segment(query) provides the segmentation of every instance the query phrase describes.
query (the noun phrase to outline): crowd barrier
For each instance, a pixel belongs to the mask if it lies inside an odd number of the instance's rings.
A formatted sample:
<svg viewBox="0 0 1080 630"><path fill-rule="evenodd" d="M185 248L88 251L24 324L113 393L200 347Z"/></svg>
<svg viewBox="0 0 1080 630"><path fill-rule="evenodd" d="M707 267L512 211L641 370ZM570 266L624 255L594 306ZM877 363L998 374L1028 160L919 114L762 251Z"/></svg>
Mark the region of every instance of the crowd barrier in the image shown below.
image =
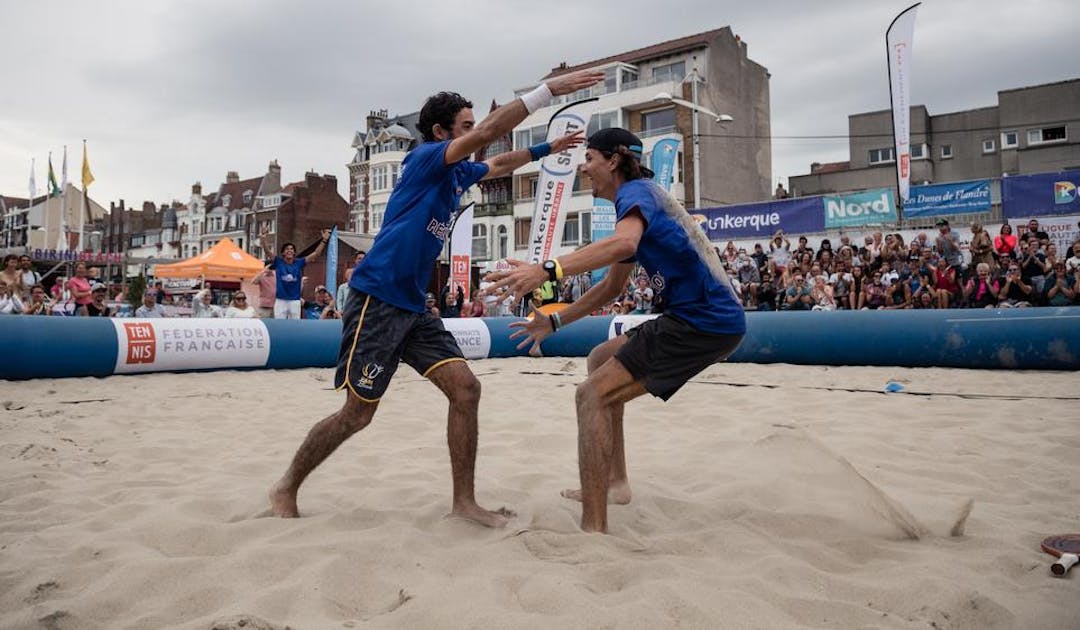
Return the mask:
<svg viewBox="0 0 1080 630"><path fill-rule="evenodd" d="M748 332L730 362L927 367L1080 370L1080 307L1032 309L799 312L748 312ZM0 378L13 380L48 377L104 376L128 373L230 369L279 369L335 366L340 341L340 322L222 319L113 319L9 316L0 319ZM596 346L651 317L627 315L584 318L567 326L542 344L544 356L584 357ZM525 356L510 338L512 318L444 319L468 359Z"/></svg>

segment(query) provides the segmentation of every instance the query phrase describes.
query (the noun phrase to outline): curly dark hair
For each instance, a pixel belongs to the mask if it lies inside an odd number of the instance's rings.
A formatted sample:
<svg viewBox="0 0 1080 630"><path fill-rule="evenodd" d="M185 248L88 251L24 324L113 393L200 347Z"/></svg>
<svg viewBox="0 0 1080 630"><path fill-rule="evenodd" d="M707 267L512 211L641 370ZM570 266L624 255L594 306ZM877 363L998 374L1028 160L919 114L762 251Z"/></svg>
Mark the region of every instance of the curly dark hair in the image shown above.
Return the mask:
<svg viewBox="0 0 1080 630"><path fill-rule="evenodd" d="M433 132L434 125L438 124L446 130L450 130L457 115L462 109L473 109L473 103L456 92L440 92L428 98L420 111L419 117L416 127L426 141L432 141L436 139Z"/></svg>
<svg viewBox="0 0 1080 630"><path fill-rule="evenodd" d="M641 164L636 154L632 153L625 145L618 145L616 152L599 151L608 160L614 155L620 156L617 170L622 176L624 181L629 181L646 177L645 173L642 171Z"/></svg>

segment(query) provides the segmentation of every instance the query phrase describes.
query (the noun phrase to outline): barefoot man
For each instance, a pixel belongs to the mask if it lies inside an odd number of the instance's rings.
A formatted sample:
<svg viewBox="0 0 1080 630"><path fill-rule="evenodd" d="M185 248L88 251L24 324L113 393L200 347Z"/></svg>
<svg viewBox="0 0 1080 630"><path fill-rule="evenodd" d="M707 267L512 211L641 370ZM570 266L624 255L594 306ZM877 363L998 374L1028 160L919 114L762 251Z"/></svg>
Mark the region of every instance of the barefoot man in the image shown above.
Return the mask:
<svg viewBox="0 0 1080 630"><path fill-rule="evenodd" d="M614 201L618 221L613 235L564 256L535 265L514 261L510 270L491 274L489 292L506 286L515 296L525 295L544 282L612 265L605 278L564 310L547 317L535 312L532 321L510 324L518 329L511 338L525 337L519 347L539 343L561 327L605 305L622 293L636 261L644 267L655 290L663 290L668 304L664 314L596 347L588 358L589 377L576 390L580 490L564 490L563 496L583 502L581 526L584 531L606 532L608 503L629 503L631 496L626 469L623 433L624 404L646 392L666 401L688 380L713 363L725 359L737 348L745 331L744 313L718 258L703 231L675 199L651 181L652 172L640 165L642 142L626 129L612 128L599 131L589 138L582 172L591 177L594 196Z"/></svg>
<svg viewBox="0 0 1080 630"><path fill-rule="evenodd" d="M349 281L348 307L343 315L343 334L335 381L337 388L347 390L343 409L315 424L298 450L283 478L270 490L272 513L281 517L298 517L297 492L305 477L349 437L369 424L400 360L405 362L431 381L449 398L448 439L453 481L452 514L495 528L506 523L508 511L488 511L477 505L474 495L474 469L478 437L477 418L480 384L466 364L453 336L424 309L424 298L434 262L441 251L462 193L484 177L500 177L529 162L583 143L581 135L568 135L553 142L501 154L483 163L468 161L469 156L504 135L553 97L589 87L603 79L602 72L586 71L558 77L489 114L480 124L475 124L471 103L458 94L443 92L429 98L421 110L417 127L425 140L404 158L401 177L388 202L382 226L367 256L357 264Z"/></svg>

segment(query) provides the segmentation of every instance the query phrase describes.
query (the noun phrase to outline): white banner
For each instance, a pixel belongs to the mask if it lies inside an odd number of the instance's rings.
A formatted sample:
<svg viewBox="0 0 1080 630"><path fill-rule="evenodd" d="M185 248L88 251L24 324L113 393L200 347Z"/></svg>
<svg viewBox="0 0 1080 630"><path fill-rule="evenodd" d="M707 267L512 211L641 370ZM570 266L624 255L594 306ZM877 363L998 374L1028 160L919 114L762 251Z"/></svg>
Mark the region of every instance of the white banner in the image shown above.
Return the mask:
<svg viewBox="0 0 1080 630"><path fill-rule="evenodd" d="M584 144L577 147L547 156L541 162L530 240L528 246L528 262L535 264L553 257L560 246L565 222L565 208L573 191L573 185L579 165L583 162L586 148ZM569 104L555 113L549 122L547 138L548 143L568 133L587 130L588 122L597 107L597 98L592 98Z"/></svg>
<svg viewBox="0 0 1080 630"><path fill-rule="evenodd" d="M1072 243L1080 238L1080 215L1060 215L1058 216L1042 216L1025 218L1009 219L1010 224L1014 227L1014 234L1019 235L1026 233L1029 221L1033 218L1039 222L1039 231L1046 232L1051 243L1056 245L1058 258L1065 259L1072 255L1070 251ZM991 236L996 236L1001 228L999 224L996 231L991 232Z"/></svg>
<svg viewBox="0 0 1080 630"><path fill-rule="evenodd" d="M890 94L894 131L895 153L899 196L903 204L909 199L910 177L910 78L914 24L919 4L918 2L897 16L889 26L886 36L890 85Z"/></svg>
<svg viewBox="0 0 1080 630"><path fill-rule="evenodd" d="M490 352L491 342L490 330L485 322L479 318L444 318L442 321L444 328L454 336L456 342L466 359L480 359L487 358Z"/></svg>
<svg viewBox="0 0 1080 630"><path fill-rule="evenodd" d="M451 281L450 290L455 292L458 285L463 289L465 300L471 300L471 263L472 237L474 213L474 204L470 203L465 209L460 212L454 224L451 235L450 271Z"/></svg>
<svg viewBox="0 0 1080 630"><path fill-rule="evenodd" d="M118 340L118 350L115 373L128 373L265 366L269 356L270 338L264 323L257 319L114 319Z"/></svg>

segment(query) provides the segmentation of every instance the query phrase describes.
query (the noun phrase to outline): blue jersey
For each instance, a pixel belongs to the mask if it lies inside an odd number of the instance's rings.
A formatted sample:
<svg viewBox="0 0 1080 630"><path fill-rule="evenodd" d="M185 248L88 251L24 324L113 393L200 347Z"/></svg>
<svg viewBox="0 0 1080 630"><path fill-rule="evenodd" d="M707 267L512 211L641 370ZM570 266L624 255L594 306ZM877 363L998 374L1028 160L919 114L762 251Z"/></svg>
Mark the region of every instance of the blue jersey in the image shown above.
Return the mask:
<svg viewBox="0 0 1080 630"><path fill-rule="evenodd" d="M618 188L615 201L617 221L622 220L636 207L646 224L634 257L648 273L654 291L662 291L665 299L665 311L685 321L698 330L715 334L745 334L744 311L730 284L715 277L701 256L715 256L715 252L708 248L700 253L690 235L679 221L664 209L664 192L648 178L627 181ZM695 225L689 229L700 229Z"/></svg>
<svg viewBox="0 0 1080 630"><path fill-rule="evenodd" d="M280 256L276 256L273 265L276 277L276 299L293 301L301 299L301 283L306 262L306 258L300 257L294 258L293 263L288 263Z"/></svg>
<svg viewBox="0 0 1080 630"><path fill-rule="evenodd" d="M351 287L397 307L417 313L425 312L424 301L434 262L442 250L451 226L452 214L457 209L462 193L488 173L487 164L464 160L448 165L443 160L450 141L424 143L407 154L402 165L401 177L389 199L381 228L365 258L357 265L349 282Z"/></svg>

